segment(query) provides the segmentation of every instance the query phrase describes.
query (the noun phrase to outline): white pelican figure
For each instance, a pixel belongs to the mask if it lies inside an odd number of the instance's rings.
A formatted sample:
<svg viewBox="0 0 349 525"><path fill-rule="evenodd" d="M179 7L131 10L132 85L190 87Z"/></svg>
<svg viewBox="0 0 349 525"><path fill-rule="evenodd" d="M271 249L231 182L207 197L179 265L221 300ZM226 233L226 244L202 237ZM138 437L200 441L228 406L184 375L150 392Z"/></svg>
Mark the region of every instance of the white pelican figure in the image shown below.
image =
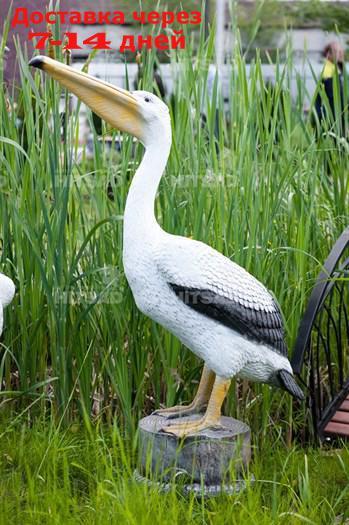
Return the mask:
<svg viewBox="0 0 349 525"><path fill-rule="evenodd" d="M8 277L0 273L0 336L3 329L3 309L10 304L14 296L15 291L15 287L13 281Z"/></svg>
<svg viewBox="0 0 349 525"><path fill-rule="evenodd" d="M287 355L281 314L278 306L266 288L245 270L204 243L170 234L161 229L154 214L154 203L157 191L171 149L171 123L167 106L153 94L142 91L129 92L95 78L47 57L37 56L31 60L30 65L40 68L77 96L97 114L115 128L128 133L140 140L145 148L145 154L133 180L128 194L124 216L123 260L125 273L138 308L146 315L170 331L205 363L197 394L190 405L169 408L158 412L172 419L164 430L180 437L219 425L222 405L228 390L232 377L237 376L283 388L299 399L303 399L303 393L295 381ZM204 416L194 421L171 421L175 417L200 412L207 406Z"/></svg>

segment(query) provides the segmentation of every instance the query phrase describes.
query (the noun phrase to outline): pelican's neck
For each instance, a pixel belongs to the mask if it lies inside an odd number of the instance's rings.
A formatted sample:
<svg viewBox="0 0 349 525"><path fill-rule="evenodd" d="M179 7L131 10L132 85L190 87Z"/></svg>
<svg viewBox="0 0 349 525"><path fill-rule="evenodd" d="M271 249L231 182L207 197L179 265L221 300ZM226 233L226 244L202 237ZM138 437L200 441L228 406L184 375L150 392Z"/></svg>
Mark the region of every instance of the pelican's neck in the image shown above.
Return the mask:
<svg viewBox="0 0 349 525"><path fill-rule="evenodd" d="M161 137L156 144L154 143L146 148L145 153L132 181L127 198L124 216L124 243L128 241L130 237L141 236L148 233L151 235L151 231L159 227L155 217L154 206L158 187L168 159L171 145L171 140L166 137Z"/></svg>

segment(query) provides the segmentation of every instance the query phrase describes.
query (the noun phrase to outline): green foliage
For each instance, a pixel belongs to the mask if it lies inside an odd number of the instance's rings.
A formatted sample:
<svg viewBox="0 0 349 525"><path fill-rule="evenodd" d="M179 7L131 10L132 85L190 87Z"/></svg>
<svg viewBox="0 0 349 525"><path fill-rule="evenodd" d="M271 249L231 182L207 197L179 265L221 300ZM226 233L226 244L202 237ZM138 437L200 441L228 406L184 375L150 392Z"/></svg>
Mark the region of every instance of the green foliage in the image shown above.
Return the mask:
<svg viewBox="0 0 349 525"><path fill-rule="evenodd" d="M347 3L316 0L286 2L277 0L261 0L254 2L232 2L235 22L241 33L244 45L252 56L251 49L259 48L265 50L274 58L278 43L278 37L287 30L316 28L327 31L345 34L349 32L349 12Z"/></svg>
<svg viewBox="0 0 349 525"><path fill-rule="evenodd" d="M157 489L136 483L132 475L136 463L133 443L124 438L115 424L105 427L100 425L88 433L77 426L70 426L63 432L48 422L38 422L31 428L20 419L16 424L7 426L4 421L0 427L0 525L75 524L129 524L136 525L157 524L207 524L212 525L245 523L259 525L293 525L346 524L349 517L349 450L345 447L338 451L289 449L268 441L263 448L256 448L250 469L255 477L255 483L248 483L245 491L232 497L224 496L214 499L184 497L174 486L168 494L160 494ZM248 472L245 479L251 479Z"/></svg>
<svg viewBox="0 0 349 525"><path fill-rule="evenodd" d="M88 160L85 149L78 151L79 107L69 109L69 97L51 80L27 68L28 58L18 49L22 86L17 104L0 91L0 206L1 270L14 278L18 292L6 316L5 337L0 356L1 403L23 409L32 415L48 411L65 423L83 418L88 426L91 415L102 416L110 422L113 418L132 435L139 417L162 404L167 405L192 399L202 364L172 336L138 312L122 271L122 219L127 191L143 150L125 136L121 154L111 153L108 145L93 135L94 158ZM187 51L173 52L171 61L178 71L171 107L173 122L173 148L156 204L158 220L168 232L185 235L207 242L252 272L274 292L284 312L289 347L293 344L304 306L317 274L332 245L348 222L348 155L330 139L319 140L302 113L305 96L302 79L297 75L298 99L292 102L289 87L294 70L290 61L283 67L277 63L274 89L264 85L260 61L253 63L248 78L244 61L237 49L231 69L229 109L225 112L216 86L212 100L207 100L207 74L214 52L214 33L206 43L202 33L195 56L189 40ZM293 414L289 396L266 387L236 383L227 402L226 410L244 417L262 438L275 428L281 440L290 429ZM144 88L152 86L154 54L144 57ZM62 129L59 106L61 98L69 116ZM208 120L203 126L199 115L204 107ZM107 186L113 189L114 201L108 199ZM18 124L18 114L25 116L22 126ZM298 420L293 418L296 429L302 420Z"/></svg>
<svg viewBox="0 0 349 525"><path fill-rule="evenodd" d="M299 2L292 8L292 22L294 26L298 25L305 27L312 27L310 26L320 27L325 30L330 31L337 31L341 33L347 33L349 30L349 19L348 6L340 2L322 2L319 0L312 0L309 2Z"/></svg>
<svg viewBox="0 0 349 525"><path fill-rule="evenodd" d="M261 28L275 28L283 30L286 27L304 28L317 27L331 31L337 30L344 33L349 32L349 21L348 6L343 2L336 2L316 0L311 0L306 2L300 1L285 2L277 0L260 0L250 4L246 2L235 2L237 15L238 27L245 27L250 26L258 20Z"/></svg>

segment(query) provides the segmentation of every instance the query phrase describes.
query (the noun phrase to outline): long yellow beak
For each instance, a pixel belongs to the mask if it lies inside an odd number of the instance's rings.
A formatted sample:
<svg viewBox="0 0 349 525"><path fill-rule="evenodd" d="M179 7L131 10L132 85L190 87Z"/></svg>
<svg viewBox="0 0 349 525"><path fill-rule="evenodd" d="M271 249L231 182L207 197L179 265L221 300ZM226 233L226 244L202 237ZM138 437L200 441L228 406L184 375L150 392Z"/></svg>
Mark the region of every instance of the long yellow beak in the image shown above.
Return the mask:
<svg viewBox="0 0 349 525"><path fill-rule="evenodd" d="M73 93L95 112L99 116L114 128L129 133L142 141L143 119L137 99L129 92L89 75L75 69L62 63L45 56L36 56L28 64L43 70L56 80L63 86Z"/></svg>

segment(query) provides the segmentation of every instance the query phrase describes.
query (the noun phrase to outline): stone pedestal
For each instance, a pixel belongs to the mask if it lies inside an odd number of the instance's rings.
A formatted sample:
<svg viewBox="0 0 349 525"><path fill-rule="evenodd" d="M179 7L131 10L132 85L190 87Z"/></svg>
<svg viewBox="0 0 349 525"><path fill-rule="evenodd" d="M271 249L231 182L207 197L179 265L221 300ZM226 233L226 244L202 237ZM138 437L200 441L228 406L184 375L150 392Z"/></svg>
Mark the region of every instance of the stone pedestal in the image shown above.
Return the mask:
<svg viewBox="0 0 349 525"><path fill-rule="evenodd" d="M220 423L222 428L205 430L180 439L171 434L160 431L165 426L186 421L192 421L198 419L200 415L196 415L175 419L168 419L162 416L153 414L142 419L139 423L139 465L135 475L138 480L151 484L155 484L164 490L168 490L174 481L183 487L184 492L194 492L199 494L216 495L223 493L235 493L244 488L245 484L240 472L246 471L251 457L250 434L250 429L245 423L229 417L221 417Z"/></svg>

